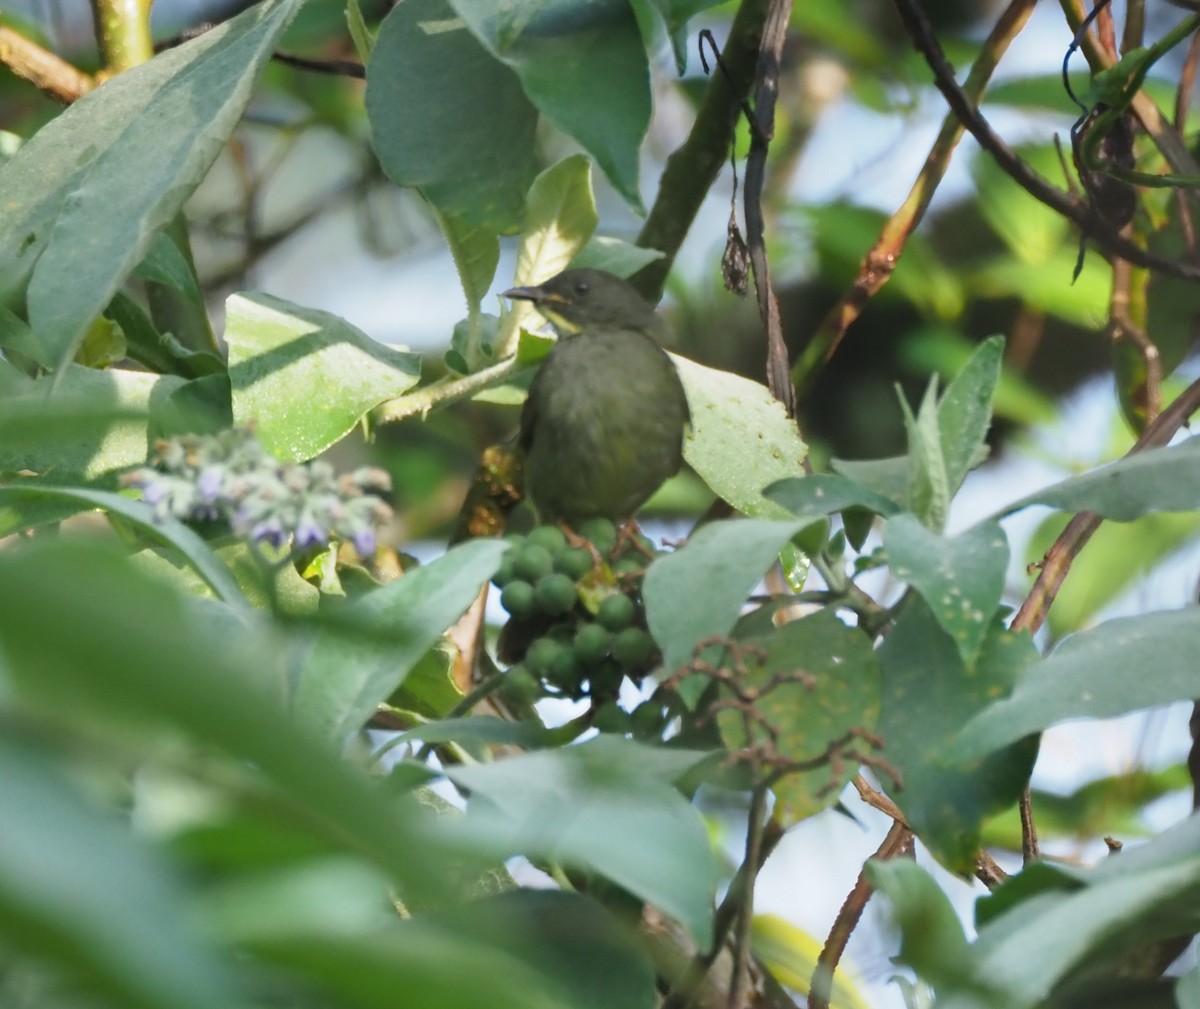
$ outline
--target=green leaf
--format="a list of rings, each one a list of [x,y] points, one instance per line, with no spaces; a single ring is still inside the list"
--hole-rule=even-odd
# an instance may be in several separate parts
[[[1178,1009],[1200,1009],[1200,964],[1196,964],[1179,978],[1176,985],[1175,992]]]
[[[651,263],[663,258],[664,253],[657,249],[643,248],[616,238],[604,236],[592,236],[585,245],[571,260],[570,266],[574,268],[592,268],[601,269],[624,278],[629,278]]]
[[[366,108],[375,148],[385,173],[399,186],[416,187],[443,213],[499,233],[511,233],[519,226],[525,192],[533,174],[537,112],[526,96],[516,75],[484,49],[445,0],[407,0],[394,6],[382,23],[367,68]]]
[[[1178,445],[1139,452],[1116,462],[1028,495],[998,512],[996,517],[1003,517],[1037,503],[1068,512],[1092,511],[1104,518],[1117,521],[1129,521],[1151,512],[1194,512],[1200,504],[1200,437],[1193,437]]]
[[[499,6],[489,0],[451,0],[451,4],[483,45],[516,72],[527,96],[547,119],[578,142],[593,157],[614,186],[637,211],[642,208],[638,187],[638,153],[650,121],[651,103],[649,69],[637,22],[627,0],[598,4],[566,0],[520,0]]]
[[[796,764],[825,759],[813,769],[792,771],[772,787],[777,800],[774,813],[786,828],[836,803],[842,788],[857,771],[858,761],[847,756],[851,752],[871,752],[863,735],[874,732],[880,711],[881,678],[874,650],[865,635],[842,622],[830,608],[786,624],[768,636],[743,642],[763,650],[761,658],[748,653],[745,677],[738,686],[759,691],[754,710],[764,721],[753,723],[748,737],[746,721],[735,708],[719,711],[718,722],[724,744],[731,750],[771,745],[782,760]]]
[[[1113,951],[1128,950],[1163,937],[1191,934],[1195,928],[1197,900],[1200,896],[1200,861],[1195,848],[1195,817],[1138,849],[1145,858],[1126,863],[1121,855],[1090,870],[1070,871],[1076,885],[1056,890],[1043,886],[1007,911],[983,924],[961,976],[939,986],[939,1008],[970,1009],[983,1005],[1030,1009],[1050,1004],[1062,1004],[1078,979],[1120,967]],[[1166,850],[1161,858],[1154,850],[1160,842]],[[1021,876],[1011,882],[1020,886]]]
[[[747,598],[791,538],[808,523],[795,520],[755,519],[720,520],[701,527],[683,547],[653,563],[647,570],[642,590],[649,629],[662,651],[665,669],[673,672],[691,659],[695,648],[704,638],[728,635],[735,625]]]
[[[958,650],[920,597],[911,595],[877,655],[883,672],[883,710],[878,729],[884,741],[883,757],[899,773],[903,786],[895,796],[911,826],[939,860],[958,873],[970,873],[977,850],[982,820],[1016,802],[1029,776],[1037,748],[1035,740],[983,758],[966,759],[950,754],[950,743],[969,719],[995,697],[1009,690],[1025,668],[1037,659],[1028,636],[1011,634],[994,620],[977,658],[971,666],[964,663]]]
[[[169,236],[160,230],[153,238],[144,258],[133,270],[133,276],[172,288],[183,294],[195,305],[203,306],[203,296],[193,271],[187,260]]]
[[[783,518],[788,510],[764,496],[763,489],[781,479],[801,475],[808,450],[793,419],[763,385],[725,371],[709,368],[683,357],[671,355],[685,388],[691,412],[691,429],[685,437],[684,454],[686,462],[716,494],[744,514]]]
[[[375,42],[375,37],[368,27],[365,20],[358,0],[348,0],[346,15],[348,29],[353,43],[360,60],[364,65],[368,65]]]
[[[519,853],[567,866],[596,871],[679,921],[702,949],[711,943],[712,904],[717,880],[717,868],[700,815],[669,782],[703,758],[704,754],[664,753],[619,738],[601,737],[575,746],[533,753],[485,764],[447,768],[448,776],[470,792],[465,822],[454,826],[454,836],[472,838],[482,849],[502,857]]]
[[[910,462],[907,455],[880,460],[858,461],[831,459],[831,468],[837,473],[846,477],[904,508],[908,507]]]
[[[146,462],[151,416],[167,411],[170,394],[185,386],[182,378],[115,369],[99,371],[71,364],[60,374],[21,383],[6,396],[0,410],[0,473],[11,474],[26,470],[61,484],[73,482],[115,482],[115,472]]]
[[[534,1009],[563,1009],[554,985],[515,957],[441,925],[429,922],[423,915],[387,929],[368,934],[296,936],[274,941],[259,941],[251,946],[255,959],[282,967],[289,975],[310,978],[317,988],[335,998],[332,1004],[353,1009],[396,1009],[399,994],[406,1009]]]
[[[1101,257],[1088,256],[1078,279],[1073,283],[1067,282],[1073,273],[1077,259],[1077,249],[1073,243],[1049,254],[1045,262],[1027,262],[1001,255],[970,274],[968,278],[972,297],[988,299],[1015,298],[1032,308],[1084,328],[1094,329],[1103,325],[1111,292],[1111,271]]]
[[[1068,636],[1050,656],[1026,671],[1011,696],[990,706],[964,726],[954,748],[957,755],[978,756],[1067,719],[1107,718],[1142,709],[1200,696],[1200,674],[1195,659],[1200,650],[1200,609],[1192,608],[1111,620],[1095,628]]]
[[[8,208],[0,224],[0,305],[21,306],[39,343],[39,363],[56,369],[68,363],[92,320],[100,315],[128,274],[144,256],[162,227],[174,218],[204,176],[242,116],[257,78],[302,0],[268,0],[192,40],[168,50],[85,95],[50,122],[0,168],[0,186]]]
[[[582,895],[544,890],[518,890],[430,916],[432,921],[449,926],[469,938],[481,940],[487,948],[504,952],[524,963],[554,984],[564,1006],[591,1009],[651,1009],[655,1006],[654,973],[646,952],[632,932],[622,928],[620,920],[601,904]]]
[[[298,718],[340,748],[350,734],[358,730],[475,599],[481,587],[492,577],[508,544],[493,540],[473,540],[457,546],[432,563],[410,571],[344,608],[344,626],[326,628],[320,633],[301,672],[292,704]],[[356,624],[363,628],[384,627],[391,639],[387,643],[353,635]]]
[[[913,860],[899,858],[885,862],[874,859],[868,862],[864,870],[872,886],[887,898],[892,907],[892,914],[901,936],[900,960],[914,968],[921,977],[936,985],[951,984],[969,970],[972,954],[957,914],[942,890],[929,873]]]
[[[317,310],[303,308],[264,294],[237,294],[228,299],[225,337],[229,350],[234,422],[240,426],[254,425],[256,435],[268,452],[284,461],[308,460],[343,438],[373,406],[400,395],[419,381],[420,356],[382,345],[338,317]],[[306,404],[302,410],[297,407],[302,398]]]
[[[0,487],[0,506],[18,510],[29,503],[56,502],[77,506],[74,510],[98,508],[119,516],[149,538],[175,551],[193,568],[221,600],[249,605],[235,579],[202,538],[182,523],[172,520],[161,522],[155,520],[153,510],[141,502],[110,492],[40,485]],[[24,527],[11,512],[0,526],[0,535],[6,535]]]
[[[1008,541],[998,522],[979,524],[954,538],[943,537],[929,531],[913,515],[903,514],[891,518],[885,526],[884,541],[893,575],[910,585],[923,596],[937,621],[954,642],[964,662],[970,662],[987,632],[1001,599],[1009,557]]]
[[[469,309],[473,313],[477,312],[493,281],[499,258],[499,240],[497,232],[491,228],[474,226],[462,217],[439,213],[438,218],[450,248]]]
[[[0,869],[0,932],[7,948],[23,950],[86,984],[93,991],[132,1009],[221,1009],[238,1001],[227,967],[203,941],[186,915],[180,914],[182,888],[168,870],[117,818],[88,804],[73,785],[9,733],[0,736],[0,806],[14,814],[6,817]]]
[[[1017,262],[1045,270],[1055,253],[1063,249],[1068,240],[1069,224],[1063,217],[1033,198],[989,157],[977,156],[971,160],[971,170],[977,189],[976,207],[987,223],[1005,243]],[[1061,162],[1054,147],[1048,143],[1037,146],[1024,145],[1018,151],[1043,175],[1062,180]],[[1054,273],[1053,277],[1063,289],[1068,287],[1064,279],[1070,275]]]
[[[797,516],[805,517],[827,515],[853,508],[865,509],[877,515],[889,517],[901,512],[901,506],[895,501],[844,476],[833,474],[814,474],[809,476],[784,479],[766,488],[765,497],[783,506]]]
[[[431,893],[440,877],[420,840],[418,807],[393,796],[386,799],[364,774],[339,760],[287,717],[280,701],[260,687],[262,654],[240,636],[216,635],[165,582],[140,573],[128,559],[101,543],[45,539],[0,552],[0,637],[3,641],[7,690],[46,718],[85,724],[89,733],[103,732],[127,742],[132,726],[166,731],[236,759],[276,786],[286,804],[317,831],[340,842],[353,837],[355,850],[388,871],[405,892]]]
[[[999,383],[1004,346],[1004,337],[994,336],[984,341],[948,386],[938,404],[938,423],[950,493],[958,491],[972,466],[977,464],[980,453],[986,449],[986,437],[991,421],[993,400]]]
[[[518,254],[514,283],[519,286],[539,283],[561,272],[584,246],[594,232],[598,219],[592,188],[590,163],[585,156],[573,155],[558,162],[541,173],[530,188],[526,198],[525,225]],[[523,337],[523,324],[531,318],[540,318],[531,302],[518,300],[511,303],[502,320],[498,344],[502,354],[513,353],[514,343]]]
[[[908,507],[927,527],[936,531],[941,530],[947,517],[951,493],[937,410],[936,380],[932,378],[915,418],[902,395],[900,401],[908,438]]]

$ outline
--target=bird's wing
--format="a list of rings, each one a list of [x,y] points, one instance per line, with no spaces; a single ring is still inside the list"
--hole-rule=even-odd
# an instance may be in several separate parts
[[[530,450],[537,421],[537,393],[543,374],[544,368],[539,367],[530,385],[525,403],[522,410],[518,438],[519,449],[526,453]]]

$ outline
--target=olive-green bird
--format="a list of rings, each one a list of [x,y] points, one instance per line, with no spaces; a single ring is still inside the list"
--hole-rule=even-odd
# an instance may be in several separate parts
[[[617,521],[628,519],[682,464],[682,441],[690,417],[686,395],[673,362],[655,339],[666,327],[634,287],[614,275],[596,268],[568,270],[537,286],[515,288],[504,292],[507,297],[532,301],[561,337],[534,377],[521,418],[520,446],[524,454],[526,494],[532,498],[542,520],[578,521],[598,515]]]

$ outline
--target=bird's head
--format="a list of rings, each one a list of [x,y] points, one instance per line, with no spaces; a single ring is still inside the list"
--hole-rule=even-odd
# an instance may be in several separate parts
[[[652,334],[661,334],[663,325],[652,307],[630,283],[614,275],[599,269],[582,268],[567,270],[536,286],[518,287],[502,292],[505,297],[532,302],[562,335],[571,335],[587,328],[614,327],[633,329]]]

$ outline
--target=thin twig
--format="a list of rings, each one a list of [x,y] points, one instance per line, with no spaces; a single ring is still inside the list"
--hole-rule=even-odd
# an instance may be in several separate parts
[[[658,300],[675,257],[704,200],[723,167],[731,147],[732,125],[753,84],[758,50],[767,8],[767,0],[742,0],[722,51],[722,72],[711,77],[688,137],[668,158],[660,180],[658,194],[637,239],[637,245],[662,251],[665,255],[639,272],[633,280],[641,293],[654,303]]]
[[[800,388],[810,383],[825,362],[832,357],[849,328],[861,314],[867,303],[890,279],[909,237],[922,220],[965,130],[961,120],[951,112],[947,116],[906,199],[885,224],[875,244],[867,254],[852,285],[824,317],[793,370],[793,377]],[[978,105],[1001,57],[1028,21],[1036,0],[1010,0],[1009,5],[997,20],[969,73],[963,89],[974,105]]]
[[[71,104],[95,86],[94,79],[55,54],[39,46],[11,28],[0,25],[0,63],[7,67],[17,76],[27,81],[51,98],[64,104]]]
[[[1022,859],[1023,865],[1029,865],[1040,858],[1040,848],[1036,826],[1032,811],[1031,790],[1027,784],[1019,801],[1019,809],[1022,832]]]
[[[755,127],[752,131],[744,184],[744,212],[747,230],[747,243],[760,313],[767,335],[767,372],[768,386],[774,397],[782,402],[789,416],[795,416],[796,402],[790,371],[788,350],[784,340],[778,302],[771,281],[765,246],[765,229],[762,200],[769,144],[774,132],[774,112],[777,99],[781,57],[791,11],[791,0],[771,0],[760,46],[755,104]]]
[[[1099,526],[1103,520],[1092,512],[1082,512],[1073,517],[1042,560],[1037,580],[1010,624],[1010,630],[1035,633],[1042,625],[1050,607],[1074,559]],[[1200,380],[1196,380],[1149,424],[1125,458],[1149,449],[1166,445],[1200,407]]]
[[[1110,254],[1126,259],[1136,265],[1188,280],[1200,280],[1200,264],[1179,262],[1149,253],[1095,218],[1087,204],[1052,185],[1035,171],[998,136],[957,82],[925,14],[915,0],[895,0],[895,5],[915,47],[924,56],[934,75],[935,83],[956,115],[985,151],[991,155],[999,167],[1034,197],[1083,229],[1088,229],[1089,237]]]
[[[765,823],[767,785],[759,784],[752,792],[749,811],[745,855],[743,864],[748,870],[742,875],[738,907],[738,915],[734,938],[734,967],[727,999],[728,1009],[740,1009],[740,993],[749,987],[749,936],[753,915],[754,891],[757,874],[752,868],[760,865],[760,861]]]
[[[819,956],[811,980],[807,1005],[809,1009],[829,1009],[833,986],[834,972],[845,950],[846,944],[858,923],[873,890],[863,866],[853,887],[840,908]],[[879,860],[888,860],[902,853],[912,841],[914,835],[902,821],[896,820],[872,858]]]

